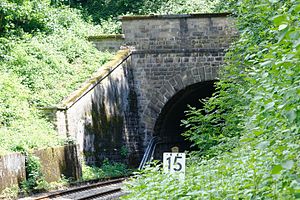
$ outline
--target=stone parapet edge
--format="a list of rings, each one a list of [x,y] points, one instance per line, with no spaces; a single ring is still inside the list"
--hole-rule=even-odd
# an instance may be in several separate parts
[[[208,53],[223,52],[227,50],[227,48],[194,48],[192,49],[166,49],[144,50],[134,50],[133,49],[132,54],[158,54],[175,53],[193,53],[197,52],[202,53]]]
[[[81,87],[80,87],[63,100],[58,106],[55,106],[48,109],[65,110],[66,110],[71,107],[80,99],[86,94],[90,91],[102,80],[106,77],[127,59],[131,54],[131,50],[129,49],[125,49],[123,50],[119,50],[113,58],[113,59],[105,64],[99,68],[99,70],[94,73],[91,78],[84,82]],[[48,108],[44,108],[45,110]]]
[[[194,13],[190,14],[180,14],[162,15],[144,15],[126,16],[120,16],[119,19],[123,20],[121,21],[138,20],[144,20],[148,19],[159,20],[169,19],[188,18],[200,18],[219,17],[226,17],[232,15],[232,13]]]
[[[123,40],[125,39],[125,35],[123,34],[102,34],[98,35],[88,36],[88,41],[96,41],[111,40]]]

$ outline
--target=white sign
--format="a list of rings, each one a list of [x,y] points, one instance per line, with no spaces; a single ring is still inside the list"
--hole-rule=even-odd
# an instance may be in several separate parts
[[[186,158],[185,153],[163,153],[163,164],[164,172],[167,173],[178,173],[180,177],[184,178],[185,172],[185,162]]]

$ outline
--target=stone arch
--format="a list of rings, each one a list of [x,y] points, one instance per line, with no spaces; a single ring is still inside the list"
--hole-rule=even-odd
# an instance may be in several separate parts
[[[192,84],[181,90],[174,95],[164,106],[156,120],[153,134],[160,137],[161,143],[157,147],[156,155],[156,159],[161,159],[162,152],[170,151],[172,147],[177,146],[181,152],[187,150],[192,150],[191,145],[193,144],[183,138],[182,133],[186,130],[181,124],[181,120],[186,119],[185,112],[188,108],[188,105],[198,108],[200,108],[204,105],[198,99],[203,99],[211,96],[215,90],[214,84],[215,80],[210,81],[204,81]]]
[[[195,67],[187,70],[179,74],[178,74],[171,78],[164,81],[160,88],[154,92],[151,99],[149,99],[148,103],[143,110],[143,113],[141,113],[141,125],[144,132],[144,146],[146,146],[148,142],[154,134],[154,130],[155,126],[160,114],[165,106],[178,92],[182,91],[190,86],[194,85],[194,84],[217,80],[218,74],[218,68],[209,66],[198,66],[200,67]]]

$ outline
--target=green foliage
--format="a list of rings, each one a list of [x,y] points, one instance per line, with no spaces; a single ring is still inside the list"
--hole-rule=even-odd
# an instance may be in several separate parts
[[[203,13],[212,12],[213,7],[220,1],[216,0],[170,0],[166,1],[158,0],[155,1],[151,0],[145,0],[141,7],[139,9],[137,14],[176,14],[197,13]]]
[[[101,168],[94,166],[89,166],[84,163],[82,165],[82,179],[85,180],[90,180],[104,178],[105,176],[105,174]]]
[[[130,172],[130,171],[125,164],[116,162],[111,162],[107,159],[106,158],[103,162],[101,167],[104,172],[107,178],[108,177],[112,177],[125,176],[129,174]]]
[[[122,146],[120,150],[120,155],[125,158],[129,155],[129,150],[126,146]]]
[[[18,75],[22,79],[21,83],[30,89],[31,96],[32,98],[30,103],[32,103],[37,106],[48,106],[57,104],[59,102],[73,90],[81,84],[99,67],[105,62],[110,59],[111,54],[107,53],[100,53],[89,43],[75,34],[66,30],[61,30],[61,32],[46,37],[42,35],[36,36],[28,41],[19,42],[15,45],[12,48],[9,55],[10,59],[5,62],[6,66],[6,70]]]
[[[28,116],[29,110],[28,112],[29,107],[27,101],[26,102],[29,92],[29,90],[23,86],[17,76],[12,74],[6,73],[1,73],[0,76],[0,91],[1,89],[0,98],[0,105],[1,109],[0,112],[0,127],[7,126],[11,125],[12,121],[15,120],[19,120],[25,118],[29,117]]]
[[[103,162],[101,167],[93,166],[89,166],[84,163],[82,165],[82,179],[84,180],[88,180],[99,179],[116,177],[125,176],[129,175],[130,171],[125,164],[116,162],[111,162],[107,159],[106,158]]]
[[[46,189],[49,191],[53,190],[64,189],[68,186],[69,186],[70,180],[71,179],[67,179],[64,175],[61,175],[61,178],[57,181],[48,183],[48,185]]]
[[[156,0],[142,0],[138,1],[132,0],[120,0],[116,1],[108,0],[90,0],[68,1],[62,0],[56,2],[57,4],[62,3],[78,8],[82,9],[82,12],[88,22],[92,20],[95,24],[99,24],[101,27],[100,29],[102,33],[110,34],[117,33],[121,33],[121,24],[117,17],[124,15],[139,15],[162,14],[177,14],[197,12],[205,13],[207,12],[211,12],[213,7],[219,0]]]
[[[41,172],[41,164],[38,157],[28,154],[26,157],[26,181],[23,181],[21,185],[22,190],[27,193],[30,193],[34,191],[41,191],[45,190],[48,186],[48,184],[45,180]]]
[[[26,150],[38,147],[58,145],[63,143],[63,139],[58,137],[53,129],[53,125],[41,118],[38,112],[34,107],[30,107],[28,101],[31,97],[30,96],[30,90],[21,84],[21,80],[15,75],[11,73],[7,73],[3,72],[5,73],[0,74],[0,86],[1,90],[0,95],[0,103],[1,107],[0,112],[0,140],[1,148],[4,149],[4,154],[7,151],[15,150],[20,151]],[[40,139],[42,136],[43,140]]]
[[[0,199],[12,200],[17,199],[19,192],[19,188],[17,184],[15,185],[14,185],[11,187],[5,188],[0,194]]]
[[[58,137],[53,129],[53,125],[48,122],[37,109],[37,107],[49,106],[53,106],[57,104],[71,92],[77,88],[97,69],[105,62],[113,56],[109,53],[97,51],[90,42],[86,40],[87,36],[96,32],[100,32],[100,26],[96,27],[91,24],[84,21],[79,11],[63,6],[52,7],[49,0],[38,1],[34,0],[11,1],[5,0],[0,2],[0,73],[0,103],[1,107],[0,112],[0,139],[1,153],[5,153],[8,151],[21,151],[33,148],[58,145],[63,143],[62,138]]]
[[[6,0],[2,0],[0,3],[0,36],[8,34],[13,35],[17,34],[20,35],[25,32],[30,33],[38,31],[46,31],[47,27],[45,26],[46,22],[47,12],[44,12],[46,7],[47,7],[47,3],[43,1],[32,0],[14,1]]]
[[[123,199],[244,199],[300,199],[300,176],[299,169],[300,135],[299,131],[300,125],[300,65],[299,61],[300,53],[299,35],[300,31],[300,1],[260,0],[231,0],[222,2],[218,7],[219,10],[232,10],[237,18],[237,25],[240,31],[240,39],[231,48],[227,55],[227,62],[222,73],[221,79],[217,85],[217,93],[210,99],[206,101],[203,109],[199,110],[192,108],[187,112],[188,118],[183,124],[190,129],[184,134],[200,148],[200,152],[195,152],[188,161],[185,182],[180,182],[164,174],[153,167],[129,183],[128,187],[131,193]]]

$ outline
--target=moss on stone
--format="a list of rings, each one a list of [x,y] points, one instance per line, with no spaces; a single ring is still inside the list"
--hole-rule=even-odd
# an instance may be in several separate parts
[[[124,40],[124,36],[125,38],[124,34],[104,34],[100,35],[90,36],[88,38],[89,41],[97,41],[101,40],[99,41],[106,40]]]
[[[139,20],[156,19],[169,19],[186,18],[201,18],[218,17],[225,17],[229,15],[231,15],[231,13],[196,13],[192,14],[182,14],[164,15],[141,15],[127,16],[123,16],[119,18],[124,21],[133,20]]]
[[[103,78],[109,74],[111,70],[112,70],[120,64],[129,56],[131,52],[129,49],[124,49],[126,50],[119,50],[116,54],[112,60],[105,64],[95,73],[93,75],[90,79],[83,84],[80,88],[75,91],[61,103],[61,105],[67,107],[71,105],[76,102],[76,100],[80,97],[86,92],[88,91],[90,87],[92,87],[96,84]]]

